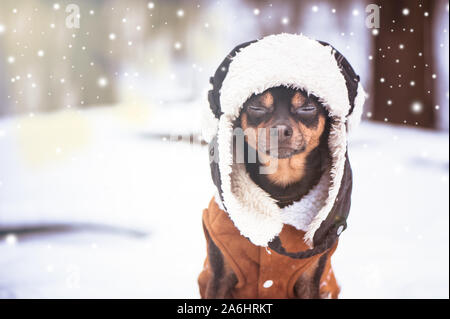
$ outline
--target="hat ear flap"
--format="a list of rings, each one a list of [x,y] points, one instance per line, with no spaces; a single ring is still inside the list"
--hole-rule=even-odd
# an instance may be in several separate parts
[[[211,111],[218,120],[222,113],[220,103],[220,91],[223,82],[228,72],[229,67],[233,59],[239,50],[258,40],[254,40],[252,41],[246,42],[235,47],[226,57],[219,66],[215,72],[214,76],[210,78],[210,82],[212,85],[212,89],[208,91],[208,98],[209,104]]]
[[[206,106],[202,108],[202,136],[205,141],[210,142],[218,132],[219,119],[223,112],[222,113],[220,102],[220,91],[223,82],[228,72],[228,70],[232,60],[239,50],[247,46],[252,43],[258,41],[256,40],[237,45],[226,57],[219,66],[212,77],[210,77],[210,83],[212,87],[208,92],[208,101],[209,107]]]
[[[360,82],[360,77],[357,75],[352,67],[345,57],[338,51],[334,47],[327,43],[322,41],[317,41],[321,44],[325,46],[329,46],[333,49],[334,57],[340,70],[344,77],[346,84],[350,106],[347,116],[347,131],[350,131],[352,127],[355,127],[360,121],[366,94]]]

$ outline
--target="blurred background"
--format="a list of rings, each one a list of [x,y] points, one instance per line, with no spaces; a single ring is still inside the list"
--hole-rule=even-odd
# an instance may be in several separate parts
[[[299,33],[330,43],[346,57],[360,76],[368,95],[361,126],[350,139],[350,154],[355,180],[349,226],[333,259],[343,298],[449,298],[448,266],[449,70],[449,5],[447,0],[400,1],[298,1],[226,0],[176,1],[106,0],[90,1],[2,0],[0,6],[0,183],[0,298],[86,297],[199,298],[196,280],[206,254],[200,215],[215,191],[210,179],[207,152],[200,139],[202,108],[207,107],[208,80],[222,60],[237,44],[280,32]],[[370,13],[366,9],[371,3],[379,7],[379,27],[372,28],[366,23]]]

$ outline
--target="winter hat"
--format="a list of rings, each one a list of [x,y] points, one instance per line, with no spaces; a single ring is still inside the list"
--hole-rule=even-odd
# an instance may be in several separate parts
[[[222,62],[211,79],[212,88],[208,93],[209,108],[205,111],[207,120],[203,129],[203,136],[209,145],[212,178],[218,190],[216,200],[221,208],[225,210],[239,231],[253,243],[260,246],[268,246],[278,251],[283,250],[278,236],[284,224],[289,224],[305,232],[304,238],[311,250],[296,254],[297,258],[302,258],[319,253],[332,246],[339,235],[346,227],[346,220],[349,212],[352,181],[352,176],[347,154],[347,133],[359,123],[365,98],[365,93],[356,74],[348,62],[340,53],[327,43],[314,40],[302,35],[288,34],[283,33],[244,43],[233,49]],[[329,169],[315,186],[300,200],[287,207],[281,209],[273,198],[252,181],[243,163],[233,163],[233,154],[232,149],[234,122],[238,118],[244,103],[250,96],[281,85],[301,89],[317,97],[327,110],[331,119],[331,124],[328,144],[331,156],[331,163]]]

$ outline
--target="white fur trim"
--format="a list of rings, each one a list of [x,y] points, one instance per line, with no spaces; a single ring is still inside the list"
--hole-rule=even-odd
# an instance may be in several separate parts
[[[286,34],[280,34],[266,37],[240,50],[232,60],[227,74],[222,84],[220,101],[222,112],[236,118],[243,104],[253,93],[258,94],[269,88],[284,85],[303,89],[316,96],[326,105],[331,105],[329,111],[331,116],[343,117],[347,115],[349,107],[348,93],[344,77],[339,68],[333,54],[333,49],[329,46],[324,46],[318,42],[302,35]]]
[[[350,108],[345,80],[333,55],[333,49],[301,35],[281,34],[266,37],[240,50],[233,59],[221,88],[221,109],[223,113],[218,124],[218,140],[219,162],[224,204],[230,217],[243,236],[247,237],[256,245],[265,246],[280,233],[284,222],[306,231],[305,240],[312,248],[314,234],[328,215],[336,199],[343,175],[347,142],[345,118]],[[330,170],[312,190],[298,202],[281,211],[275,200],[252,181],[245,169],[245,165],[233,163],[232,141],[233,121],[237,118],[244,103],[252,94],[259,94],[269,88],[281,85],[303,89],[319,97],[334,120],[328,142],[332,161]],[[325,187],[325,181],[330,187]]]
[[[201,135],[204,141],[208,143],[212,140],[217,133],[218,127],[219,119],[217,119],[211,110],[209,103],[205,103],[199,107],[201,107]],[[208,101],[208,99],[205,100]]]
[[[354,130],[359,124],[360,123],[363,110],[363,105],[365,100],[367,96],[366,92],[364,90],[363,86],[359,83],[354,103],[354,108],[352,114],[350,114],[347,118],[347,131],[350,132]]]
[[[283,208],[282,211],[281,216],[283,223],[291,225],[300,230],[307,231],[311,223],[320,210],[324,205],[327,198],[327,190],[329,189],[330,181],[329,174],[324,174],[317,185],[306,195],[299,201],[293,203],[293,204]]]

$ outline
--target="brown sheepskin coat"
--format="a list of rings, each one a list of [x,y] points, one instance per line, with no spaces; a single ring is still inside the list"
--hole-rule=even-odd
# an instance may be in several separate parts
[[[238,280],[236,285],[231,290],[230,298],[295,298],[294,286],[301,276],[309,278],[314,277],[321,256],[327,252],[303,259],[294,259],[277,253],[269,248],[254,245],[246,238],[242,236],[229,217],[227,213],[221,210],[213,198],[210,202],[209,207],[203,211],[203,223],[208,246],[212,244],[211,239],[220,250],[224,258],[224,263],[231,268]],[[320,278],[320,296],[327,298],[337,298],[340,290],[331,267],[331,257],[337,246],[337,240],[335,244],[329,251]],[[304,233],[286,224],[279,236],[287,251],[301,251],[309,248],[304,242],[303,237]],[[207,257],[204,263],[204,267],[198,279],[201,297],[208,298],[207,290],[210,285],[214,285],[213,281],[218,279],[214,278],[211,262]]]

